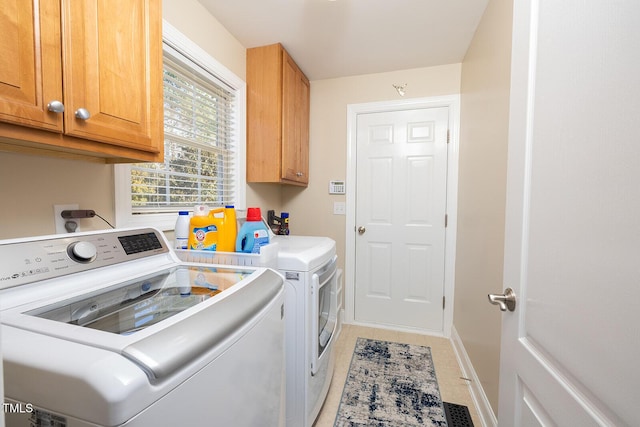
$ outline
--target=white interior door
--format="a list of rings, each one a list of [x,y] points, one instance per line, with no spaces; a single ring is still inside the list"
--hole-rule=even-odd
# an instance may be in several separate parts
[[[447,136],[449,113],[448,107],[358,114],[357,121],[356,151],[357,155],[355,273],[355,302],[354,317],[357,322],[378,324],[392,327],[425,330],[442,331],[445,259],[445,225],[447,173]]]
[[[640,40],[637,27],[640,5],[636,0],[582,2],[578,0],[561,1],[516,0],[514,6],[514,29],[504,285],[514,289],[517,297],[516,310],[503,315],[499,413],[500,426],[640,426],[640,413],[637,408],[640,379],[640,327],[640,273],[640,119]]]

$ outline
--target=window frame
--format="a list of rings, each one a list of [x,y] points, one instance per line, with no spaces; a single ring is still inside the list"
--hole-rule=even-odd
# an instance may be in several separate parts
[[[167,45],[210,72],[236,92],[234,135],[237,152],[235,168],[236,172],[235,195],[235,208],[240,209],[245,209],[246,201],[246,124],[246,83],[165,20],[163,20],[163,54]],[[174,229],[177,213],[164,213],[134,214],[131,203],[131,166],[127,164],[121,164],[114,167],[115,194],[115,227],[122,228],[152,226],[164,231]]]

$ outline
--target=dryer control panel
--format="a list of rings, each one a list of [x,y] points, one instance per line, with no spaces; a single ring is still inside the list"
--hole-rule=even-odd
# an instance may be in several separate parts
[[[169,252],[168,244],[160,231],[151,228],[115,230],[94,232],[48,236],[0,241],[0,289],[2,289],[102,267]]]

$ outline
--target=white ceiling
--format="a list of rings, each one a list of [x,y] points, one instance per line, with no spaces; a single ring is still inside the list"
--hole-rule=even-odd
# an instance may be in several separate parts
[[[242,0],[198,0],[246,48],[281,42],[310,80],[314,80],[424,67],[461,62],[465,54],[488,0]]]

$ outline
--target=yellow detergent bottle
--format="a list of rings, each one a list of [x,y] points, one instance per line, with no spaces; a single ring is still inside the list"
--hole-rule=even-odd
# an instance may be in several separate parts
[[[235,209],[233,205],[228,205],[223,209],[217,209],[216,214],[223,212],[223,218],[216,217],[218,221],[218,244],[217,251],[233,252],[235,251],[237,232],[237,223]]]
[[[188,249],[193,250],[201,250],[216,251],[218,242],[218,225],[220,220],[214,217],[215,210],[209,211],[207,206],[203,205],[197,205],[194,210],[194,215],[191,217],[190,222],[188,244]]]

